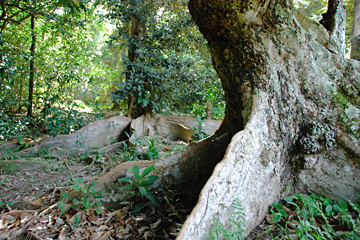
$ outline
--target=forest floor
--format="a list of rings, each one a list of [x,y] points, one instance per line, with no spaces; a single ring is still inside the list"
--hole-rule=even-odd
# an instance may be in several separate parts
[[[125,160],[125,152],[120,149],[114,152],[102,153],[82,153],[55,155],[44,153],[38,156],[24,156],[15,153],[2,156],[0,162],[1,173],[0,178],[0,200],[3,205],[0,209],[0,239],[6,239],[18,235],[15,239],[107,239],[111,236],[115,239],[175,239],[175,238],[187,216],[193,208],[193,204],[181,202],[181,196],[168,189],[155,193],[161,208],[156,208],[153,204],[148,204],[140,211],[136,213],[130,212],[133,206],[125,203],[123,208],[118,210],[109,210],[102,207],[91,207],[87,209],[73,208],[62,214],[59,208],[52,206],[59,201],[61,194],[71,190],[75,183],[72,179],[81,178],[85,186],[97,180],[107,172]],[[157,147],[160,158],[168,156],[186,147],[186,142],[174,142],[170,145],[157,138]]]
[[[154,194],[160,206],[156,207],[149,202],[140,211],[133,213],[134,203],[124,203],[120,209],[106,209],[100,205],[83,203],[79,205],[74,205],[63,213],[57,204],[63,194],[73,189],[76,184],[76,179],[81,179],[81,183],[85,186],[95,181],[119,164],[128,160],[145,159],[145,151],[140,150],[137,156],[130,154],[129,148],[121,148],[114,151],[105,153],[101,152],[65,153],[57,155],[46,150],[36,155],[22,155],[18,153],[8,154],[0,156],[0,239],[59,239],[63,240],[78,239],[130,239],[143,239],[147,240],[156,239],[175,239],[188,215],[196,204],[183,201],[181,196],[166,186]],[[281,224],[276,224],[273,220],[271,211],[264,217],[264,221],[251,232],[246,239],[297,239],[294,229],[289,228],[287,221],[297,215],[296,210],[282,200],[282,204],[287,211],[287,220]],[[189,144],[179,141],[171,141],[160,137],[146,140],[155,143],[154,151],[159,154],[155,159],[161,160],[185,148]],[[332,226],[343,232],[352,230],[336,222]],[[355,221],[360,224],[359,217],[356,212],[347,210]],[[283,229],[290,229],[292,234],[287,236]],[[333,221],[330,214],[327,220]],[[298,206],[301,200],[297,199]]]

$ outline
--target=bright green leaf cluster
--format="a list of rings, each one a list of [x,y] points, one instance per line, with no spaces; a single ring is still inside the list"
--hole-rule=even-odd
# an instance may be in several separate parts
[[[148,198],[152,204],[153,204],[158,207],[160,207],[154,195],[148,190],[154,183],[158,178],[158,175],[154,175],[146,176],[150,173],[157,168],[153,165],[146,167],[142,174],[140,176],[140,171],[138,166],[134,165],[132,168],[127,171],[127,173],[132,173],[134,174],[134,178],[128,177],[124,177],[119,179],[120,181],[128,183],[128,185],[130,189],[131,195],[135,195],[138,191],[143,199],[144,196]],[[140,203],[134,206],[133,212],[136,212],[141,210],[145,205],[144,203]]]

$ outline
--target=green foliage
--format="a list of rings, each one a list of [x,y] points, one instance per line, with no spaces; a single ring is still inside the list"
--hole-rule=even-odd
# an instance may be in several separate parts
[[[146,141],[148,142],[148,148],[146,152],[145,153],[145,157],[146,155],[148,160],[153,160],[157,157],[159,156],[159,152],[158,152],[159,150],[155,145],[153,138],[152,140],[148,141],[150,140]]]
[[[121,5],[115,1],[108,1],[106,7],[109,12],[107,17],[116,22],[117,28],[112,37],[111,46],[120,46],[116,49],[129,50],[128,54],[123,54],[123,73],[121,78],[116,81],[118,90],[114,92],[113,97],[117,102],[125,101],[131,96],[135,97],[135,103],[142,107],[151,106],[154,111],[167,113],[177,109],[181,111],[191,111],[193,104],[203,101],[206,86],[219,81],[212,67],[209,54],[204,51],[205,41],[198,31],[188,12],[184,7],[169,5],[158,5],[151,1],[132,1],[124,0]],[[134,26],[138,26],[138,31]]]
[[[316,21],[320,21],[322,18],[322,14],[326,12],[328,3],[326,0],[311,1],[297,0],[293,0],[293,3],[296,8],[303,14]]]
[[[158,176],[156,175],[146,176],[150,173],[157,168],[153,165],[146,167],[146,168],[140,176],[139,168],[136,164],[132,168],[127,171],[127,173],[134,173],[134,178],[128,177],[124,177],[119,179],[120,181],[128,183],[129,189],[130,187],[130,192],[133,196],[140,193],[141,197],[141,198],[146,197],[150,200],[151,203],[158,207],[160,207],[160,205],[158,204],[156,199],[152,193],[148,190],[154,183],[158,178]],[[139,211],[146,205],[143,203],[139,203],[134,206],[134,207],[132,211],[134,213]]]
[[[0,108],[0,140],[3,140],[16,139],[16,135],[17,136],[28,129],[27,124],[30,120],[27,118],[22,118],[14,116],[7,115],[2,108],[1,110]]]
[[[272,204],[275,210],[272,215],[274,220],[276,223],[288,237],[290,233],[281,225],[281,222],[285,222],[289,225],[296,225],[295,234],[300,239],[358,239],[360,236],[360,220],[353,218],[349,211],[355,211],[360,215],[360,209],[358,204],[348,201],[352,209],[349,209],[348,205],[344,200],[339,200],[337,203],[327,198],[320,197],[315,194],[311,194],[310,196],[303,196],[294,192],[296,199],[289,197],[284,198],[285,202],[294,209],[291,213],[285,211],[282,204],[276,202]],[[344,232],[340,233],[333,228],[336,224],[343,225]]]
[[[209,234],[204,238],[206,239],[211,239],[238,240],[245,239],[246,231],[243,229],[246,227],[245,222],[245,214],[242,212],[243,210],[240,203],[238,199],[236,199],[231,206],[231,209],[229,213],[229,221],[231,226],[231,230],[226,229],[224,225],[217,219],[211,229]]]
[[[4,201],[0,200],[0,208],[6,208],[7,206],[11,206],[9,207],[13,206],[12,202],[8,201],[2,202]],[[2,195],[0,195],[0,198],[4,196]]]
[[[124,145],[122,151],[123,158],[127,161],[134,161],[142,159],[151,160],[155,160],[156,157],[159,157],[159,148],[155,145],[155,141],[154,139],[150,140],[137,136],[136,132],[134,130],[131,138],[130,135],[126,133],[129,139],[129,144],[128,144],[124,142]],[[141,147],[147,147],[146,151],[142,156],[141,153],[137,149]]]
[[[27,98],[29,93],[26,80],[29,76],[29,66],[30,60],[34,60],[36,69],[34,93],[35,110],[46,111],[55,106],[61,101],[65,102],[70,99],[83,98],[86,103],[94,103],[98,93],[102,88],[102,84],[106,82],[103,65],[100,64],[102,56],[100,45],[104,45],[107,34],[107,29],[93,6],[86,1],[79,2],[79,6],[67,0],[57,1],[38,1],[33,5],[26,1],[16,1],[17,3],[7,7],[6,11],[16,11],[16,7],[21,7],[19,14],[7,15],[21,19],[23,24],[15,24],[5,23],[4,19],[0,20],[0,24],[3,28],[0,35],[0,59],[1,64],[0,75],[0,107],[5,113],[19,111],[28,106]],[[37,13],[35,24],[35,34],[37,38],[35,58],[30,57],[31,31],[29,18],[19,17],[30,12]],[[5,5],[10,4],[5,1]],[[84,11],[87,3],[86,11]]]
[[[204,122],[207,120],[201,119],[203,118],[199,115],[197,115],[197,121],[194,122],[194,124],[198,125],[195,127],[194,125],[193,130],[194,130],[193,135],[193,139],[196,140],[200,140],[205,138],[209,136],[210,135],[206,134],[203,128]]]
[[[206,111],[206,106],[207,102],[213,103],[212,104],[211,113],[213,121],[214,120],[223,120],[225,113],[225,104],[224,93],[221,85],[220,82],[213,82],[211,86],[207,86],[207,87],[201,96],[201,101],[195,103],[195,101],[192,106],[191,115],[196,117],[198,115],[203,116],[207,114]]]
[[[96,191],[95,187],[97,183],[98,182],[94,181],[89,185],[85,186],[81,186],[85,184],[84,183],[82,178],[77,178],[76,180],[70,179],[71,183],[73,184],[72,189],[73,189],[77,192],[79,192],[82,194],[78,194],[78,199],[80,200],[74,199],[71,205],[71,207],[76,208],[88,209],[91,207],[97,207],[96,212],[96,213],[100,214],[102,210],[98,207],[102,206],[102,204],[101,199],[105,197],[102,196],[103,191]],[[67,192],[62,195],[61,194],[60,200],[58,204],[58,209],[60,209],[62,213],[70,209],[65,209],[65,205],[63,201],[61,201],[65,199],[68,197],[69,193]]]
[[[134,161],[139,160],[140,153],[137,151],[137,147],[141,145],[143,141],[143,140],[140,136],[139,138],[134,130],[132,136],[125,132],[125,133],[129,139],[129,143],[128,145],[125,141],[124,143],[123,150],[123,158],[127,161]]]

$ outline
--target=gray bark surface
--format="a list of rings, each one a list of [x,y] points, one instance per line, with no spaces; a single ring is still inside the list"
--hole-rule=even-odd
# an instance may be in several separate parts
[[[232,139],[222,161],[217,164],[212,175],[203,188],[196,206],[185,223],[177,239],[203,239],[217,218],[229,228],[229,209],[235,199],[239,199],[246,215],[246,231],[248,232],[262,221],[269,204],[286,196],[285,186],[289,186],[292,191],[308,191],[337,200],[341,196],[357,202],[360,189],[359,165],[360,161],[359,149],[360,91],[360,64],[356,61],[344,59],[342,53],[331,48],[331,42],[321,43],[309,32],[317,30],[312,27],[302,25],[293,12],[290,1],[250,1],[193,0],[188,4],[191,14],[209,43],[214,65],[222,81],[226,100],[226,117],[219,130],[242,128]],[[321,29],[322,25],[316,23],[316,28]]]
[[[113,143],[118,141],[122,134],[125,129],[130,125],[131,119],[124,116],[118,116],[107,119],[96,121],[86,126],[79,130],[75,133],[67,135],[58,135],[54,137],[50,137],[40,141],[38,145],[33,148],[21,151],[23,152],[36,151],[42,148],[48,148],[53,149],[56,151],[87,151],[93,149],[100,149]]]

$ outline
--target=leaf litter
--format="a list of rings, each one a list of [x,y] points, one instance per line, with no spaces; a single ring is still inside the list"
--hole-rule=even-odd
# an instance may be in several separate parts
[[[69,183],[69,178],[82,177],[87,184],[96,180],[112,168],[119,164],[119,153],[115,152],[103,153],[101,157],[81,154],[54,156],[46,156],[47,160],[53,162],[50,167],[46,166],[42,169],[18,170],[0,175],[0,200],[4,203],[0,210],[0,239],[58,239],[62,240],[79,239],[103,240],[108,239],[143,239],[147,240],[156,239],[175,239],[183,223],[193,207],[193,203],[183,203],[179,197],[170,201],[166,195],[160,192],[156,194],[160,202],[160,209],[151,204],[146,204],[142,210],[136,213],[132,213],[132,204],[128,203],[118,210],[106,209],[102,207],[83,209],[72,208],[63,214],[57,206],[61,193],[71,190]],[[163,151],[168,153],[168,146],[165,146]],[[118,159],[113,162],[109,159]],[[101,209],[100,213],[95,210]]]

